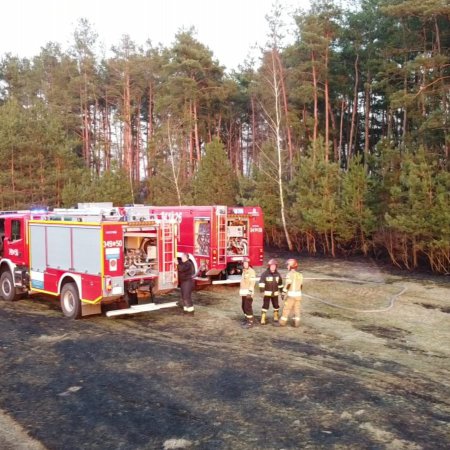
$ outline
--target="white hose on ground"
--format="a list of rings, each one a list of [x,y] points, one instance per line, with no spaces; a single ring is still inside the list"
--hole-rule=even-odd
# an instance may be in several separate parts
[[[394,306],[396,299],[404,293],[408,289],[403,286],[401,290],[393,296],[389,298],[389,302],[387,307],[379,309],[367,310],[363,310],[352,308],[342,306],[325,300],[319,297],[303,293],[303,296],[316,300],[329,306],[349,311],[361,313],[372,313],[385,312],[389,310]],[[368,281],[348,278],[326,277],[304,277],[304,280],[334,281],[345,281],[349,282],[365,284],[369,283],[376,284],[384,284],[386,283],[375,281]]]

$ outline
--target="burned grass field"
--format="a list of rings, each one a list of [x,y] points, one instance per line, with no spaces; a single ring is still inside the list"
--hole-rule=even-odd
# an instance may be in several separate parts
[[[450,288],[446,278],[429,276],[418,278],[387,272],[371,262],[322,260],[307,258],[301,261],[305,281],[301,328],[276,329],[271,324],[247,330],[241,328],[240,300],[235,287],[209,287],[195,292],[196,314],[186,318],[181,311],[172,309],[115,318],[97,316],[77,321],[64,320],[56,302],[32,297],[13,303],[0,302],[0,411],[15,427],[3,432],[3,448],[30,448],[30,441],[49,449],[158,449],[181,448],[221,449],[296,449],[300,448],[385,449],[434,449],[450,447],[450,314]],[[258,295],[254,302],[255,314],[260,314],[261,300]],[[174,301],[179,294],[175,292],[158,301]]]

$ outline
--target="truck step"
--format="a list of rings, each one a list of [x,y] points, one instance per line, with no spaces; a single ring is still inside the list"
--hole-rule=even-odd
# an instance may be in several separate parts
[[[135,314],[143,312],[148,312],[162,309],[166,308],[177,307],[177,302],[169,302],[165,303],[158,304],[152,303],[136,305],[132,305],[130,308],[114,310],[106,312],[106,316],[109,317],[130,314]]]
[[[241,275],[231,275],[225,280],[214,280],[213,279],[212,284],[218,285],[219,284],[238,284],[240,283],[242,278]]]
[[[242,276],[240,275],[231,275],[225,280],[214,280],[213,279],[212,284],[219,284],[217,285],[224,284],[239,284],[242,278]],[[260,277],[258,277],[254,278],[255,281],[258,282],[259,278]]]

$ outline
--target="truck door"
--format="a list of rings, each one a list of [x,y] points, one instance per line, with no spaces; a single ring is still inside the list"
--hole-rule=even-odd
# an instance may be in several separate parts
[[[5,234],[3,242],[3,257],[8,258],[17,265],[26,264],[27,256],[25,249],[25,229],[24,218],[10,218],[5,220]]]
[[[196,256],[209,258],[211,250],[211,231],[210,218],[206,217],[194,217],[194,255]]]
[[[264,237],[263,228],[264,230],[263,214],[260,208],[253,208],[252,213],[249,218],[250,222],[249,227],[249,245],[250,243],[249,251],[249,255],[251,262],[254,267],[263,265],[264,251]]]

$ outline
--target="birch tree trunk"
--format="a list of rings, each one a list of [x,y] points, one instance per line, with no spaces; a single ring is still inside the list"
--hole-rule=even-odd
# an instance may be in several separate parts
[[[179,169],[177,175],[177,171],[175,167],[175,163],[174,150],[172,144],[172,140],[170,128],[170,118],[169,116],[167,123],[168,143],[169,147],[170,161],[172,172],[173,180],[177,196],[177,198],[179,206],[182,206],[181,195],[178,181],[179,175]]]
[[[195,146],[197,163],[200,162],[201,158],[200,144],[198,128],[198,120],[197,107],[197,103],[198,102],[194,101],[193,106],[194,130]]]
[[[293,246],[287,226],[284,199],[282,160],[281,131],[281,112],[279,98],[280,100],[279,81],[277,75],[275,60],[275,48],[272,51],[273,90],[275,105],[275,119],[274,123],[275,127],[275,135],[278,166],[278,182],[280,206],[280,211],[284,233],[289,250],[293,251]]]
[[[290,125],[288,104],[285,83],[285,78],[284,69],[280,58],[278,52],[276,54],[279,72],[281,91],[283,102],[285,118],[285,123],[287,140],[289,157],[289,169],[290,179],[294,178],[293,177],[293,152],[291,132]]]

